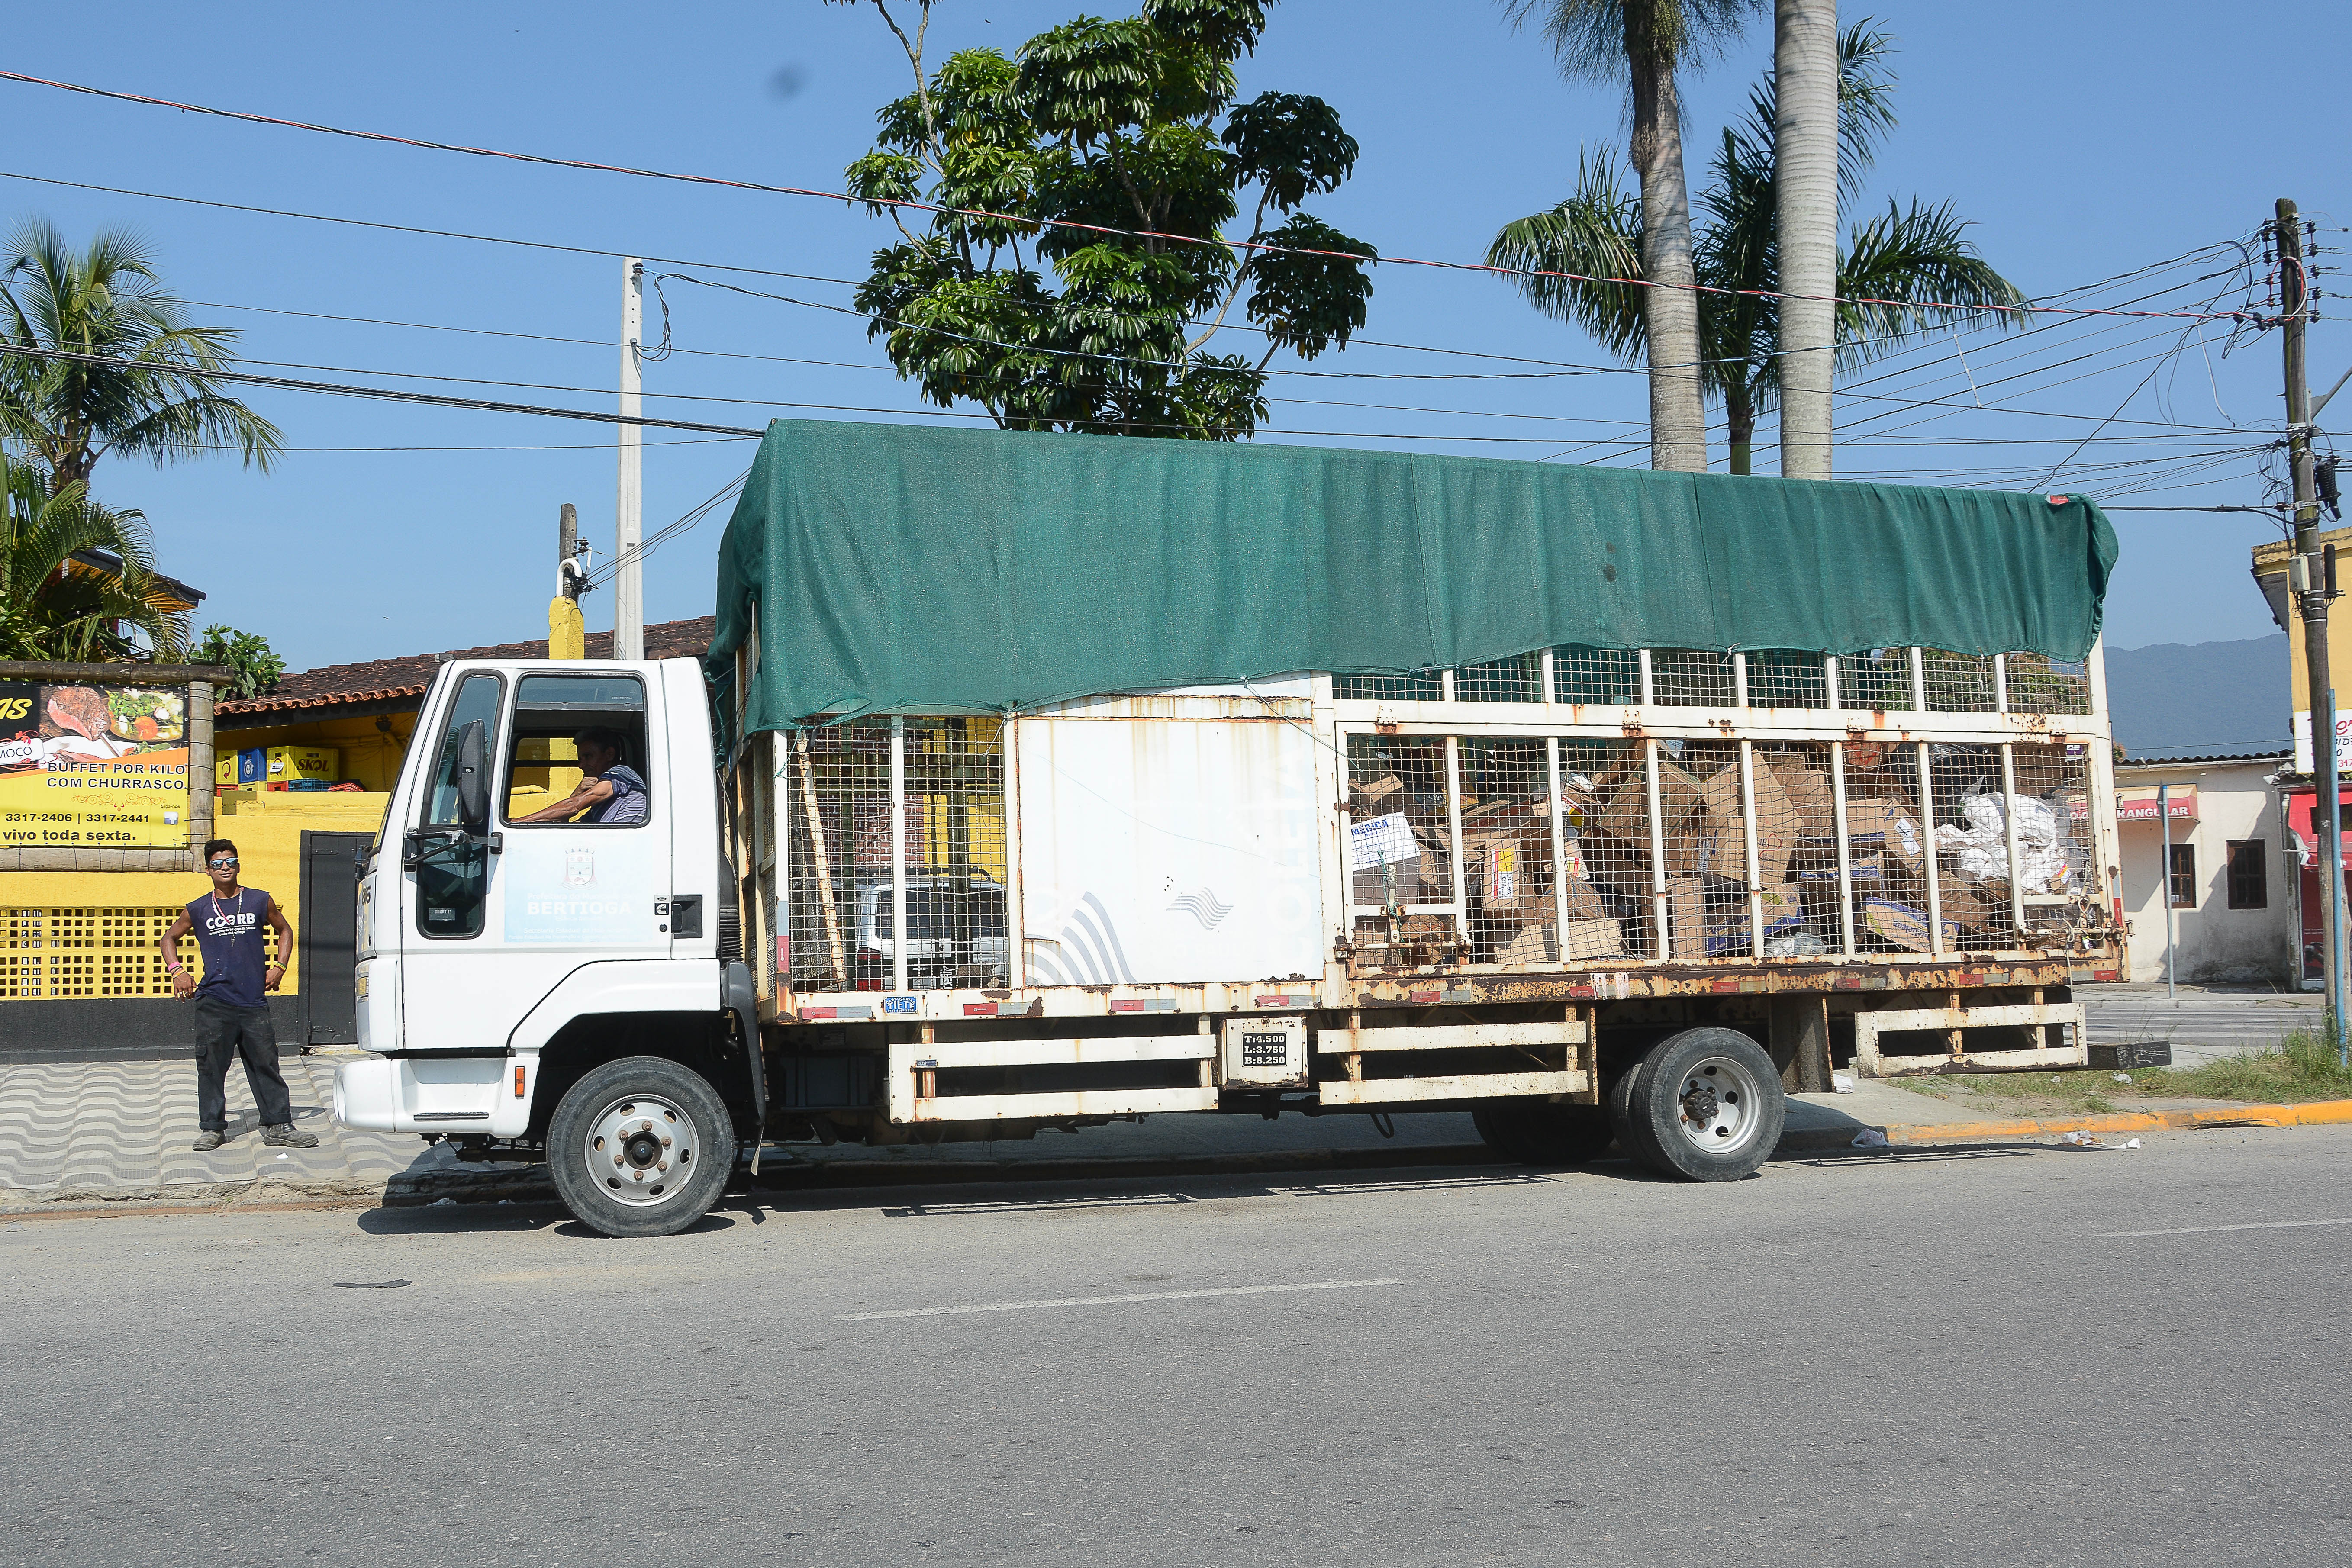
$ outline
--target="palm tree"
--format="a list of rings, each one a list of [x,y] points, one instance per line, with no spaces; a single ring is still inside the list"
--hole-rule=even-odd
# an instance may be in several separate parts
[[[1777,103],[1770,74],[1757,86],[1742,121],[1724,130],[1699,205],[1705,220],[1692,249],[1695,277],[1712,292],[1697,295],[1701,363],[1705,389],[1725,405],[1732,473],[1750,473],[1754,425],[1778,400],[1780,377],[1780,319],[1775,300],[1758,296],[1780,289],[1773,142]],[[1948,323],[2007,327],[2020,317],[1990,307],[2022,307],[2022,294],[1982,258],[1950,206],[1890,202],[1887,210],[1853,228],[1839,259],[1834,292],[1842,300],[1870,300],[1886,303],[1840,303],[1835,318],[1836,366],[1849,368]],[[1643,254],[1643,204],[1624,189],[1613,162],[1605,153],[1580,159],[1575,193],[1554,207],[1505,226],[1489,247],[1489,262],[1528,270],[1612,279],[1647,276],[1627,265]],[[1840,37],[1839,182],[1841,200],[1853,196],[1893,120],[1889,36],[1857,22]],[[1650,340],[1639,287],[1523,273],[1512,280],[1540,311],[1582,326],[1612,352],[1631,363],[1642,357]],[[1959,314],[1925,308],[1929,300],[1969,307]]]
[[[1701,472],[1707,467],[1700,367],[1700,324],[1679,114],[1677,69],[1701,65],[1738,30],[1764,0],[1502,0],[1515,26],[1538,16],[1564,76],[1629,84],[1631,116],[1630,156],[1640,181],[1642,209],[1652,220],[1637,232],[1639,267],[1605,275],[1647,279],[1657,286],[1637,289],[1649,363],[1653,468]]]
[[[1775,10],[1775,99],[1773,173],[1776,184],[1776,236],[1780,259],[1780,413],[1781,474],[1787,478],[1830,479],[1838,226],[1840,43],[1836,0],[1777,0]]]
[[[247,462],[265,470],[282,449],[278,427],[224,393],[205,373],[222,369],[234,331],[188,324],[179,300],[163,291],[145,245],[123,230],[103,230],[78,255],[46,220],[28,219],[13,234],[0,275],[0,437],[34,454],[57,489],[87,482],[98,458],[110,452],[163,463],[195,458],[221,446],[241,450]],[[9,349],[75,353],[128,363],[93,363],[47,358]]]
[[[131,634],[144,637],[147,653],[167,660],[184,652],[189,632],[185,616],[166,607],[172,598],[154,583],[149,534],[142,513],[110,510],[89,501],[86,486],[79,479],[58,487],[36,463],[16,461],[0,449],[0,658],[77,661],[130,658],[142,651]]]

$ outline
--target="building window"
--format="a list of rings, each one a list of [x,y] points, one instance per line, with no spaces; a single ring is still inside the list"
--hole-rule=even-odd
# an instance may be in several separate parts
[[[2261,839],[2228,842],[2228,908],[2234,910],[2259,910],[2267,908],[2267,844]]]
[[[2197,906],[2195,853],[2193,845],[2177,844],[2169,847],[2168,885],[2171,908],[2193,909]]]

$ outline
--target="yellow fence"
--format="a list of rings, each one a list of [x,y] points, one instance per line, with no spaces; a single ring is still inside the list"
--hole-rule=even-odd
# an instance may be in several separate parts
[[[179,907],[73,907],[0,908],[0,1000],[170,996],[173,991],[159,951],[163,931],[184,910]],[[202,978],[202,958],[192,932],[180,944],[181,958]],[[265,928],[266,956],[275,962],[278,939],[274,929]]]

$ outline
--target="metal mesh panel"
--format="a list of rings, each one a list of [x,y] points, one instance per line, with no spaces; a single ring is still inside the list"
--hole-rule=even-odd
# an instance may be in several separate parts
[[[2096,897],[2100,891],[2098,868],[2091,853],[2087,812],[2089,761],[2084,746],[2020,745],[2011,748],[2023,890],[2030,900],[2038,897]],[[2029,900],[2027,911],[2030,923],[2063,921],[2063,910],[2045,907],[2038,911]]]
[[[1458,763],[1462,798],[1462,845],[1472,963],[1543,963],[1557,959],[1549,799],[1549,767],[1544,741],[1461,739]]]
[[[1836,902],[1838,882],[1832,776],[1829,745],[1817,742],[1757,742],[1753,748],[1754,796],[1759,879],[1764,890],[1764,957],[1814,958],[1842,951],[1843,940]]]
[[[2000,752],[1998,746],[1938,743],[1930,746],[1938,889],[1951,943],[1961,950],[2003,946],[2011,921]]]
[[[1732,707],[1737,694],[1733,663],[1729,654],[1706,650],[1654,650],[1652,656],[1652,681],[1654,702],[1664,707]]]
[[[2049,714],[2087,714],[2091,711],[2088,662],[2059,660],[2037,654],[2011,654],[2005,661],[2009,709],[2017,712]]]
[[[1639,656],[1635,650],[1563,646],[1553,650],[1554,700],[1561,703],[1631,705],[1640,702]]]
[[[1997,709],[1992,657],[1967,655],[1929,650],[1924,653],[1924,677],[1928,711],[1992,712]]]
[[[899,943],[905,942],[909,987],[923,989],[1008,984],[1011,950],[1005,883],[1007,854],[1001,722],[989,718],[910,719],[905,721],[906,816],[903,837],[908,907],[903,923],[895,904],[891,835],[890,722],[876,720],[798,732],[792,737],[787,785],[792,791],[789,888],[791,982],[794,989],[883,989],[893,983]]]
[[[1927,883],[1934,858],[1925,828],[1916,746],[1877,742],[1845,742],[1843,746],[1845,777],[1848,851],[1853,869],[1853,918],[1857,950],[1866,952],[1916,952],[1929,951]],[[1937,802],[1936,821],[1943,820],[1943,803]]]
[[[1748,955],[1752,946],[1748,912],[1738,743],[1689,740],[1662,761],[1660,797],[1664,814],[1671,957],[1696,960]]]
[[[1634,741],[1577,739],[1559,742],[1562,795],[1565,808],[1564,858],[1553,892],[1566,903],[1570,937],[1566,961],[1651,955],[1656,951],[1645,746]]]
[[[1847,656],[1840,659],[1840,699],[1843,709],[1892,711],[1912,710],[1914,705],[1908,649],[1885,648]]]
[[[887,962],[903,933],[908,948],[909,986],[916,989],[1003,986],[1010,981],[1006,831],[1001,720],[978,717],[906,721],[908,930],[898,932],[886,888],[877,900],[876,927]],[[887,828],[881,835],[887,854]]]
[[[1358,822],[1398,813],[1405,816],[1419,854],[1411,858],[1352,873],[1350,900],[1357,906],[1382,907],[1391,895],[1398,905],[1452,904],[1451,826],[1444,741],[1440,739],[1358,735],[1348,736],[1347,755],[1350,818]]]
[[[1392,701],[1436,701],[1442,700],[1442,678],[1433,670],[1405,676],[1383,676],[1340,674],[1334,676],[1334,696],[1337,700]]]
[[[788,887],[791,984],[795,990],[877,988],[887,981],[888,967],[873,942],[874,894],[888,882],[889,735],[887,721],[868,721],[797,731],[790,737],[790,832]]]
[[[1544,700],[1540,656],[1533,653],[1508,659],[1464,667],[1456,672],[1454,687],[1456,700],[1478,702],[1541,703]]]
[[[1756,708],[1824,709],[1829,704],[1826,663],[1822,655],[1801,650],[1764,649],[1745,654],[1748,703]]]

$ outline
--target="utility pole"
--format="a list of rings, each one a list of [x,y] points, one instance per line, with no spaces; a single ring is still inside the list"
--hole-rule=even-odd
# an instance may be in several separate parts
[[[1774,168],[1780,299],[1778,304],[1780,395],[1780,468],[1783,478],[1827,479],[1832,477],[1832,400],[1837,283],[1839,140],[1839,48],[1836,0],[1776,0]]]
[[[642,578],[640,550],[642,518],[642,426],[632,422],[642,416],[640,342],[642,325],[643,262],[636,258],[625,258],[619,404],[618,465],[614,585],[615,609],[613,658],[635,661],[644,658]]]
[[[2304,626],[2307,687],[2310,700],[2315,812],[2323,869],[2320,879],[2325,926],[2326,1024],[2328,1043],[2340,1050],[2347,1037],[2340,1001],[2344,900],[2339,791],[2328,640],[2328,604],[2332,595],[2318,535],[2319,511],[2311,441],[2311,416],[2305,362],[2305,322],[2308,294],[2303,260],[2300,213],[2292,198],[2279,198],[2275,207],[2274,240],[2280,277],[2287,432],[2294,499],[2294,556],[2290,563],[2290,587],[2296,595]]]
[[[550,634],[548,657],[551,659],[584,659],[584,626],[579,603],[583,583],[578,560],[577,513],[571,502],[561,507],[559,529],[559,557],[555,596],[551,601],[549,615]]]

